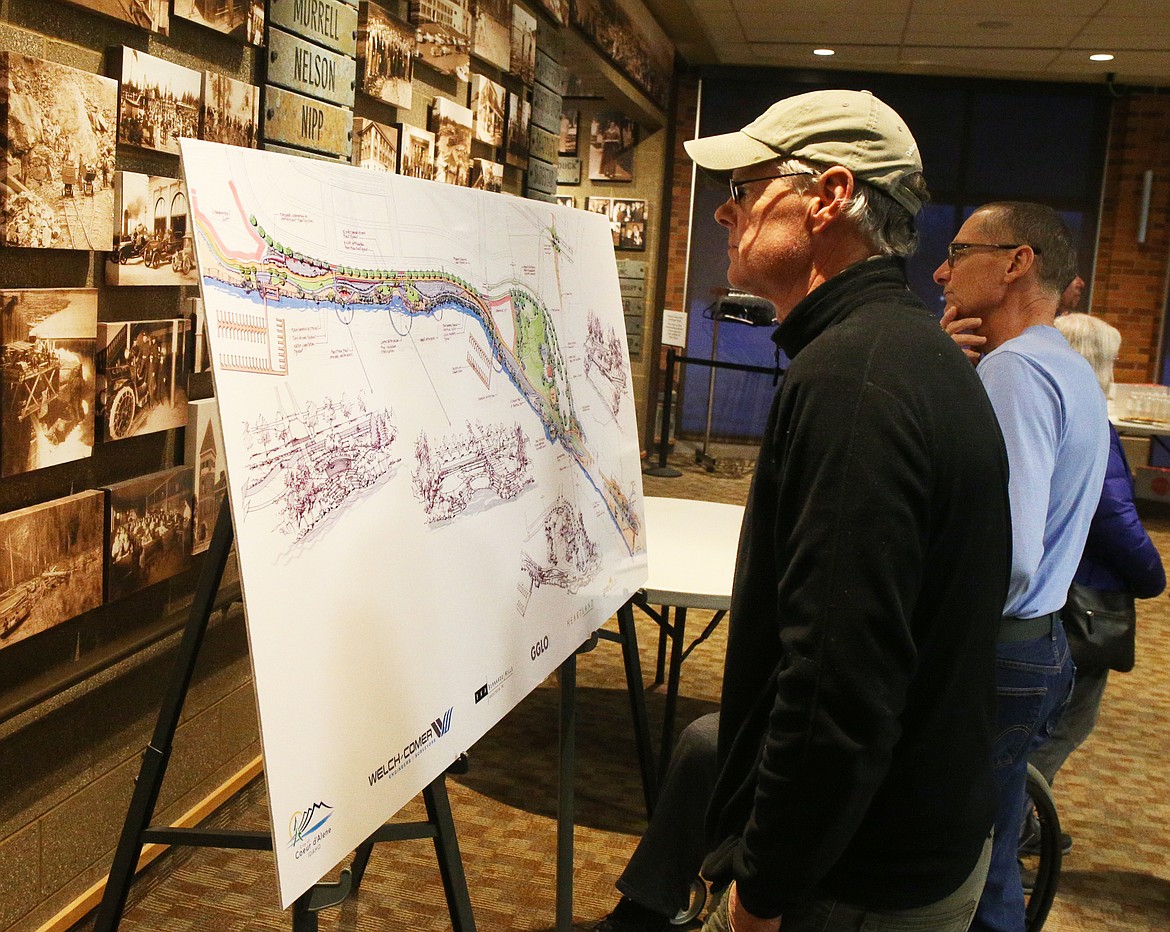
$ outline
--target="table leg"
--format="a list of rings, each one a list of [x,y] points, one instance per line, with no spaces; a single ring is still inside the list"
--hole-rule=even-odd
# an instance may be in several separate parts
[[[633,722],[635,741],[642,781],[647,815],[651,815],[655,806],[657,797],[657,782],[652,748],[650,739],[638,645],[632,602],[627,602],[617,612],[619,631],[621,638],[623,659]]]
[[[674,741],[674,721],[677,703],[685,635],[686,607],[675,607],[673,625],[665,624],[663,629],[671,632],[671,656],[668,670],[667,687],[664,709],[662,739],[659,752],[659,783],[664,780],[670,759]],[[664,614],[664,621],[669,621],[669,616]]]

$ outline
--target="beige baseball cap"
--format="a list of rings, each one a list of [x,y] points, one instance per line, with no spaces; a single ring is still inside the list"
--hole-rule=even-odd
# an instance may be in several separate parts
[[[794,157],[829,166],[839,165],[893,197],[914,216],[922,206],[920,199],[902,183],[906,175],[923,171],[918,147],[909,129],[898,113],[868,91],[824,90],[797,95],[779,101],[740,131],[683,142],[687,153],[699,167],[720,174],[778,158]]]

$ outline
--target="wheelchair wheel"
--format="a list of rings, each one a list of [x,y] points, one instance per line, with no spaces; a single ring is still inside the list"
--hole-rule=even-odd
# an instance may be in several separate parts
[[[671,924],[679,926],[685,925],[698,917],[706,904],[708,893],[706,884],[700,877],[696,877],[691,884],[691,897],[690,902],[686,908],[682,910],[671,920]]]
[[[1039,856],[1021,859],[1022,871],[1035,873],[1030,895],[1026,893],[1026,932],[1036,932],[1043,928],[1057,891],[1062,860],[1060,822],[1050,788],[1042,775],[1029,763],[1027,778],[1027,802],[1039,825]]]

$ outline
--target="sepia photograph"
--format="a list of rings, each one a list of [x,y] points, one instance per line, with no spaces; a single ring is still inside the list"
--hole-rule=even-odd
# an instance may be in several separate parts
[[[557,194],[555,197],[555,202],[561,206],[573,208],[576,206],[574,195],[563,195]]]
[[[613,199],[608,197],[601,197],[591,196],[586,198],[585,210],[604,215],[610,223],[612,243],[616,249],[620,238],[620,225],[614,222],[612,216]]]
[[[433,133],[406,123],[395,124],[399,131],[399,158],[398,173],[431,181],[434,177],[435,138]]]
[[[193,519],[194,468],[184,466],[106,486],[109,535],[109,549],[106,555],[106,601],[112,602],[185,571],[192,566],[191,544]]]
[[[569,25],[570,17],[570,5],[569,0],[537,0],[540,6],[549,13],[559,26],[565,26]]]
[[[505,163],[525,170],[528,166],[529,144],[529,128],[531,105],[526,97],[508,92],[508,112],[505,143]]]
[[[427,65],[441,74],[454,75],[461,81],[468,82],[471,76],[470,65],[470,34],[472,23],[468,0],[412,0],[410,7],[411,22],[415,24],[416,56]]]
[[[473,113],[473,129],[474,139],[497,147],[503,144],[506,92],[503,86],[484,76],[476,74],[472,76],[471,89],[471,109]]]
[[[518,5],[513,5],[509,66],[507,71],[519,76],[526,85],[534,84],[535,76],[537,29],[537,18]]]
[[[503,184],[503,164],[486,159],[474,158],[472,162],[470,186],[475,189],[498,193],[502,192]]]
[[[616,224],[618,232],[616,248],[626,250],[645,250],[647,207],[645,199],[613,198],[610,214],[611,224]]]
[[[174,319],[99,324],[96,355],[97,381],[97,414],[101,428],[100,436],[103,443],[185,425],[187,415],[186,320]]]
[[[95,349],[98,302],[98,289],[24,289],[0,291],[0,332],[2,336],[2,360],[0,370],[0,475],[6,477],[86,458],[92,454],[95,432]]]
[[[102,605],[105,503],[102,491],[91,490],[0,515],[0,650]]]
[[[262,45],[264,41],[265,9],[265,0],[174,0],[174,15],[230,36],[243,42],[254,45]]]
[[[358,36],[358,90],[391,106],[410,108],[412,103],[413,67],[417,44],[415,27],[393,16],[374,2],[361,3]]]
[[[510,62],[512,4],[511,0],[478,0],[475,4],[472,54],[504,71],[508,70]]]
[[[260,89],[256,86],[214,72],[204,71],[202,81],[200,138],[209,141],[244,147],[255,148],[258,144],[258,129]]]
[[[190,371],[196,374],[210,369],[209,346],[207,335],[206,317],[202,297],[190,297],[185,302],[186,351],[187,357],[190,361]]]
[[[606,56],[624,72],[662,108],[667,105],[674,66],[674,44],[642,3],[623,0],[573,0],[571,13],[574,24],[601,49]]]
[[[168,35],[170,30],[170,0],[64,0],[68,3],[130,24],[146,30]]]
[[[118,170],[114,178],[115,202],[115,228],[112,248],[105,263],[106,283],[112,285],[198,285],[198,278],[194,260],[192,231],[189,226],[187,195],[182,182],[177,179]]]
[[[576,156],[578,149],[578,126],[581,112],[575,108],[570,110],[562,110],[560,121],[558,155],[565,156]]]
[[[119,81],[118,142],[153,150],[179,154],[178,140],[182,137],[198,138],[199,106],[202,93],[202,73],[128,47],[121,47],[112,53],[115,74]]]
[[[637,124],[619,111],[600,111],[592,120],[590,134],[589,179],[593,181],[613,181],[628,182],[633,180],[633,149],[637,139]]]
[[[189,402],[188,421],[185,431],[185,449],[184,464],[194,470],[194,494],[192,540],[192,554],[201,553],[208,548],[222,502],[227,490],[226,465],[217,402],[213,397]]]
[[[439,97],[433,101],[431,116],[431,129],[435,136],[435,180],[459,186],[466,186],[469,181],[470,157],[472,130],[472,111],[448,99]]]
[[[4,51],[0,55],[0,207],[3,244],[14,247],[104,250],[112,235],[113,195],[110,184],[114,166],[116,143],[117,82],[63,65]]]
[[[396,173],[398,169],[399,153],[399,131],[396,127],[359,117],[355,117],[353,127],[352,163],[357,166],[370,169]]]

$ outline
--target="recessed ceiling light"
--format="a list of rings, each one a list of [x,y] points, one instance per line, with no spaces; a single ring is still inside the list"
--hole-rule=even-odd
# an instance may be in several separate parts
[[[1096,53],[1089,56],[1089,60],[1099,62],[1111,61],[1114,59],[1114,55],[1109,53]]]
[[[835,50],[826,48],[818,48],[813,50],[813,54],[817,56],[827,57],[835,55]]]

